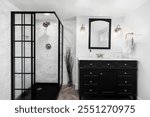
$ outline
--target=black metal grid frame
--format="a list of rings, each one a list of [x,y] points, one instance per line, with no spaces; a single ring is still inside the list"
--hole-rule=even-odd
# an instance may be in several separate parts
[[[63,25],[57,15],[54,11],[48,12],[50,11],[12,11],[11,14],[11,99],[14,100],[15,98],[15,90],[21,90],[23,94],[26,89],[25,88],[25,74],[31,74],[31,90],[33,95],[31,95],[31,99],[34,99],[34,85],[36,82],[36,23],[35,21],[37,12],[38,13],[50,13],[55,15],[58,20],[58,84],[59,88],[62,86],[63,80]],[[21,83],[22,89],[15,89],[15,74],[21,74],[22,79]],[[20,58],[21,60],[21,66],[23,66],[24,68],[21,67],[21,73],[15,73],[15,58]],[[15,40],[15,26],[21,26],[21,33],[23,32],[24,34],[21,34],[21,39],[22,40]],[[31,42],[31,57],[26,57],[25,54],[25,42]],[[25,59],[27,58],[31,58],[31,73],[26,73],[25,71]],[[25,26],[31,26],[31,41],[25,40],[25,30]],[[15,56],[15,43],[17,42],[21,42],[21,56]],[[31,25],[29,24],[25,24],[25,14],[31,14]],[[15,24],[15,14],[21,14],[21,24]],[[62,26],[62,45],[60,49],[60,46],[60,26]],[[60,69],[62,69],[62,75],[60,79],[60,76]],[[60,52],[62,52],[62,57],[60,60]],[[62,66],[60,66],[60,63],[62,63]],[[34,44],[34,48],[33,46]],[[60,61],[61,59],[62,61]],[[60,81],[61,79],[61,83]],[[25,73],[22,73],[23,72]]]

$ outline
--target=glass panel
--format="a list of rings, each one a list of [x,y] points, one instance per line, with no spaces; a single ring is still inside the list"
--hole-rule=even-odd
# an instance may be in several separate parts
[[[25,77],[25,89],[30,89],[31,87],[31,74],[26,74]]]
[[[22,91],[20,90],[15,90],[15,99],[21,99],[21,97]]]
[[[15,40],[21,40],[21,26],[15,26]]]
[[[31,59],[30,58],[26,58],[25,61],[25,72],[27,73],[31,73]]]
[[[21,24],[21,14],[15,14],[15,24]]]
[[[34,27],[32,25],[32,37],[31,41],[34,41]]]
[[[15,72],[20,73],[21,71],[21,59],[20,58],[16,58],[15,61]]]
[[[31,63],[33,67],[32,70],[33,74],[34,72],[34,59],[32,57],[32,63]]]
[[[21,42],[15,42],[15,56],[21,56]]]
[[[31,14],[25,14],[25,24],[31,24]]]
[[[31,90],[25,90],[24,92],[23,99],[26,100],[31,100]]]
[[[32,53],[32,57],[34,57],[34,43],[32,43],[32,49],[33,49]]]
[[[15,14],[15,24],[22,24],[20,25],[16,25],[14,28],[14,36],[13,36],[15,41],[17,41],[14,43],[15,53],[15,57],[23,57],[21,58],[15,58],[15,72],[18,73],[24,73],[25,70],[25,73],[31,73],[31,64],[32,64],[34,69],[34,61],[33,59],[33,63],[32,63],[31,62],[31,58],[22,58],[25,57],[31,57],[31,42],[27,42],[27,41],[31,41],[31,14],[24,14],[19,13],[21,14]],[[14,80],[15,89],[14,91],[14,95],[15,99],[31,99],[31,89],[30,91],[31,85],[31,74],[16,74],[14,73],[15,76],[13,80]],[[24,41],[23,39],[24,37],[26,42],[17,42],[20,41]],[[33,35],[34,33],[34,26],[33,28]],[[34,44],[33,46],[33,51],[34,49]],[[29,25],[26,25],[27,23]],[[23,78],[20,77],[24,76],[23,77]],[[33,54],[32,57],[34,54],[33,52]],[[22,62],[22,67],[21,65]],[[22,90],[17,90],[20,89]],[[27,89],[29,90],[24,90]],[[22,19],[21,18],[22,15]],[[22,20],[22,22],[20,21]],[[23,25],[24,23],[25,25]]]
[[[25,40],[30,40],[31,42],[31,27],[29,26],[25,26],[25,36],[24,34]]]
[[[41,82],[54,83],[58,83],[58,20],[54,14],[51,14],[45,15],[42,13],[37,13],[36,16],[36,51],[36,82]],[[49,49],[46,48],[46,44],[50,44],[51,46],[51,48]],[[44,23],[44,27],[43,25]]]
[[[62,36],[62,32],[63,28],[61,24],[60,25],[60,85],[62,82],[62,53],[63,55],[62,50],[62,41],[63,37]]]
[[[32,24],[34,24],[34,14],[31,14],[32,18]]]
[[[15,88],[18,89],[18,88],[21,89],[21,74],[15,74]]]
[[[22,83],[22,81],[24,81],[25,80],[25,89],[28,89],[31,88],[31,74],[25,74],[25,75],[23,74],[25,76],[25,79],[24,79],[21,81],[21,74],[17,74],[15,75],[15,87],[16,89],[22,89],[23,86],[21,87],[21,83]],[[24,84],[23,84],[24,85]]]
[[[25,42],[25,56],[27,57],[31,57],[31,42]]]

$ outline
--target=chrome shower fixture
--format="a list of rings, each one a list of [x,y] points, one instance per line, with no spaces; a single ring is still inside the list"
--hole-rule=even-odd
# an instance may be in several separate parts
[[[43,26],[47,28],[50,24],[51,23],[47,21],[43,23]]]

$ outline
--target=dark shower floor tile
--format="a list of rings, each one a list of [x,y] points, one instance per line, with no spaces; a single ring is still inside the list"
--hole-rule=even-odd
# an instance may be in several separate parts
[[[59,92],[59,88],[58,83],[36,83],[35,86],[35,100],[56,100],[58,96]]]

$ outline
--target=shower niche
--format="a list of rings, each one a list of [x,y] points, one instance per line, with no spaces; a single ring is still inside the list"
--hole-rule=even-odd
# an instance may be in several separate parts
[[[12,100],[52,100],[57,99],[59,92],[63,82],[63,26],[60,20],[56,14],[55,12],[21,12],[14,11],[12,12],[11,13],[11,96]]]

